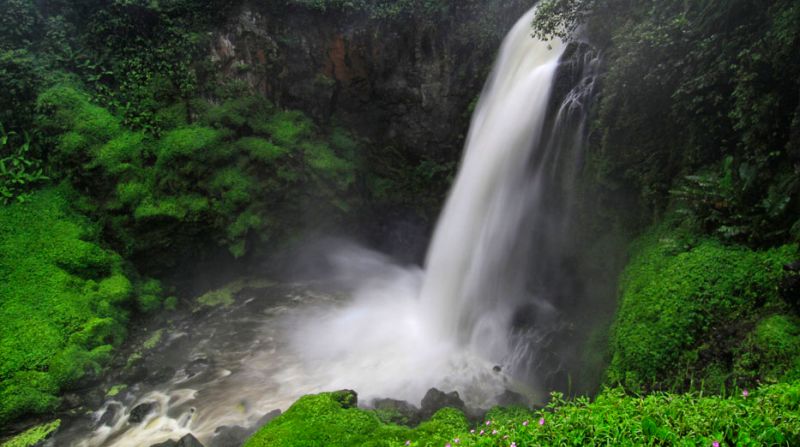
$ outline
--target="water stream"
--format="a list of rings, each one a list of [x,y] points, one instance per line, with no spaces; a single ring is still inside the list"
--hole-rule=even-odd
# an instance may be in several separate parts
[[[565,47],[559,41],[543,42],[529,37],[534,10],[528,11],[509,32],[474,114],[459,172],[435,231],[424,268],[402,266],[377,253],[351,246],[328,252],[333,270],[326,280],[345,293],[320,293],[326,285],[275,285],[245,292],[232,307],[213,310],[200,321],[191,317],[173,324],[162,347],[147,358],[151,372],[166,366],[175,372],[160,380],[141,380],[105,402],[96,412],[57,435],[54,445],[97,446],[147,446],[191,432],[208,446],[213,444],[218,426],[252,426],[270,410],[285,409],[302,394],[346,388],[358,390],[361,403],[376,397],[390,397],[418,404],[429,387],[458,391],[470,406],[487,408],[508,388],[535,400],[537,391],[525,375],[536,361],[536,323],[550,323],[556,312],[552,299],[531,284],[531,272],[543,273],[552,240],[562,237],[563,214],[546,205],[549,185],[574,166],[574,160],[559,168],[559,152],[565,144],[559,133],[547,130],[553,80]],[[131,423],[131,410],[141,403],[152,403],[155,409],[139,423]],[[559,108],[555,124],[573,108],[581,95],[573,95]],[[535,315],[534,324],[519,325],[520,312]],[[549,226],[559,229],[542,236]]]

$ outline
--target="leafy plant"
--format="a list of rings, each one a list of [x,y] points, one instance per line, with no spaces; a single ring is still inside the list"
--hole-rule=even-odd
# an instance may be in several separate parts
[[[0,161],[0,201],[6,205],[14,201],[23,202],[28,199],[30,190],[34,185],[48,180],[41,165],[40,161],[32,156],[30,136],[26,132],[21,142],[15,147],[11,147],[18,138],[15,132],[6,132],[1,122],[0,124]]]

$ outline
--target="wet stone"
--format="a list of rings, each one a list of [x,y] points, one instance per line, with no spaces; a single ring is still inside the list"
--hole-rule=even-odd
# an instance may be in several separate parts
[[[160,443],[151,445],[150,447],[205,447],[193,435],[188,434],[179,439],[178,441],[170,440]]]
[[[465,411],[465,404],[456,391],[445,393],[435,388],[431,388],[422,399],[421,408],[422,419],[426,419],[433,415],[437,411],[442,408],[450,407]]]
[[[277,417],[283,413],[280,409],[276,409],[267,413],[259,419],[256,423],[254,428],[258,429],[259,428],[267,424]]]
[[[109,405],[105,411],[99,419],[97,423],[97,428],[104,425],[109,426],[113,426],[114,421],[116,417],[118,409],[116,405]]]
[[[253,432],[253,431],[240,426],[222,426],[215,429],[215,434],[210,442],[209,447],[239,447],[243,445],[246,440]]]
[[[131,423],[140,423],[151,413],[155,410],[157,404],[154,402],[147,402],[138,405],[132,409],[128,421]]]

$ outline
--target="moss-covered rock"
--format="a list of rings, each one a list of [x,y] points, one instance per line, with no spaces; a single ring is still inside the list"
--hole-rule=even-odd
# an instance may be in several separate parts
[[[50,411],[58,405],[57,393],[63,387],[81,378],[87,369],[97,369],[109,359],[112,346],[119,344],[124,336],[127,317],[126,305],[133,295],[133,285],[123,272],[121,257],[98,246],[97,228],[72,210],[73,193],[68,188],[54,188],[35,193],[28,203],[0,207],[0,281],[4,285],[0,290],[0,425],[23,414]]]
[[[612,358],[607,379],[610,384],[621,384],[632,389],[684,389],[697,386],[719,391],[720,387],[733,384],[750,385],[753,380],[765,378],[754,371],[751,375],[733,374],[734,359],[754,353],[739,347],[741,342],[764,316],[789,311],[776,292],[783,274],[782,265],[797,257],[797,246],[791,245],[760,251],[734,245],[726,245],[710,239],[696,240],[665,225],[645,235],[634,244],[634,254],[621,279],[621,294],[618,312],[611,333]],[[751,346],[755,351],[759,332],[763,332],[758,325]]]

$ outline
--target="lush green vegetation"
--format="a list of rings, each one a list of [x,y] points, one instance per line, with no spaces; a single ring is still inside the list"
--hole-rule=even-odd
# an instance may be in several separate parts
[[[689,233],[664,226],[638,239],[633,256],[620,281],[621,295],[610,347],[612,355],[607,380],[637,391],[657,389],[680,390],[696,388],[719,392],[734,386],[742,387],[785,378],[786,373],[796,379],[800,351],[788,348],[797,340],[798,320],[778,294],[778,285],[783,275],[783,265],[798,258],[797,245],[788,245],[768,250],[756,251],[740,246],[727,246],[715,240],[693,238]]]
[[[460,411],[450,408],[441,409],[428,420],[414,429],[390,424],[384,424],[375,412],[357,408],[354,395],[349,390],[302,397],[283,414],[271,422],[247,441],[245,447],[272,446],[299,446],[320,445],[345,447],[354,445],[377,446],[399,445],[408,440],[419,440],[424,443],[419,445],[441,445],[467,429],[467,420]]]
[[[341,400],[350,394],[340,392],[302,397],[284,414],[256,433],[245,445],[249,447],[261,446],[358,445],[381,446],[422,446],[463,445],[468,446],[609,445],[723,445],[755,446],[764,445],[793,445],[800,441],[800,382],[767,386],[756,390],[742,390],[725,397],[690,394],[679,395],[656,393],[640,397],[628,395],[620,389],[606,389],[593,400],[586,398],[567,400],[555,392],[546,408],[538,410],[519,408],[495,408],[486,415],[486,420],[470,430],[464,417],[457,409],[444,408],[414,429],[383,423],[370,411],[353,408]]]
[[[0,213],[0,280],[4,285],[0,290],[0,418],[1,425],[27,412],[42,412],[57,408],[59,390],[81,378],[88,371],[99,372],[100,366],[108,360],[113,347],[122,341],[128,316],[127,306],[137,291],[118,254],[98,246],[99,227],[74,211],[69,205],[79,197],[67,187],[36,192],[27,203],[19,203],[5,206]]]

